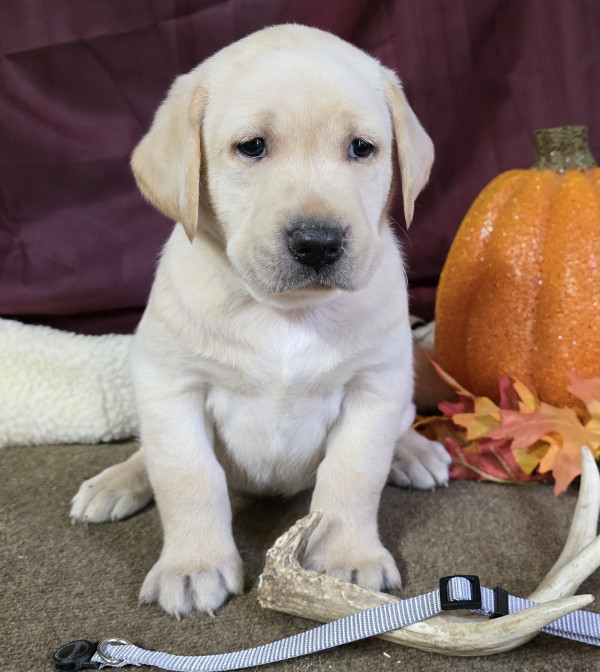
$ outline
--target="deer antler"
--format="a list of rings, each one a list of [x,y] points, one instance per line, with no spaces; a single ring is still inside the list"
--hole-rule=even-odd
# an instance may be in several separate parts
[[[596,537],[600,502],[600,476],[591,452],[582,448],[582,475],[579,495],[569,535],[560,557],[529,599],[541,603],[536,606],[498,619],[490,620],[479,614],[456,615],[445,613],[379,636],[385,639],[424,650],[448,655],[467,656],[487,655],[513,649],[535,637],[541,628],[564,615],[588,605],[594,598],[590,595],[573,596],[576,589],[600,564],[600,536]],[[304,550],[309,536],[320,520],[321,513],[316,511],[297,522],[290,530],[279,538],[268,552],[265,568],[259,582],[258,598],[262,607],[323,622],[329,621],[397,600],[394,596],[369,590],[301,567],[297,559]]]

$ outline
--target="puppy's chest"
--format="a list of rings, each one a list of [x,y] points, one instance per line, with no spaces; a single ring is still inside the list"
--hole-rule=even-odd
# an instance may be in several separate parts
[[[327,434],[339,414],[345,385],[352,366],[345,362],[338,348],[322,342],[310,334],[295,333],[284,338],[267,341],[241,369],[233,367],[214,378],[207,394],[207,410],[213,421],[225,462],[244,473],[248,488],[265,491],[290,492],[308,486],[320,459]]]

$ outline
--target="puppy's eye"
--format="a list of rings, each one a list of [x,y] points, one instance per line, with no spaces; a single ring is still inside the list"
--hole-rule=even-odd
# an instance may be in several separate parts
[[[245,156],[252,158],[263,158],[266,154],[266,148],[264,140],[259,137],[257,137],[238,144],[237,147],[238,151]]]
[[[372,154],[374,147],[372,144],[361,138],[355,138],[351,143],[350,147],[349,152],[350,157],[359,159],[361,158],[365,158]]]

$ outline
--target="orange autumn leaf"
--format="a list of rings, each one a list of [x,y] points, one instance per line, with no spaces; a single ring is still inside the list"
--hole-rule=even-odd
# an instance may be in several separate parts
[[[600,430],[591,430],[583,426],[577,414],[570,408],[558,408],[542,402],[537,410],[528,413],[500,410],[501,424],[487,435],[495,439],[512,439],[512,450],[526,449],[542,439],[550,444],[550,450],[544,457],[540,466],[542,472],[551,470],[555,480],[555,494],[563,492],[571,481],[581,473],[581,447],[587,445],[596,453],[600,447]],[[551,440],[550,435],[557,435],[561,439]]]
[[[546,473],[551,472],[554,466],[556,458],[561,449],[562,445],[558,437],[548,436],[546,444],[547,445],[545,454],[540,458],[539,469],[541,473]]]
[[[546,479],[550,471],[555,481],[555,494],[561,494],[581,471],[581,446],[588,446],[596,457],[600,456],[600,378],[582,379],[574,370],[567,373],[570,383],[567,390],[583,402],[585,408],[559,408],[540,401],[535,390],[517,379],[502,378],[499,382],[500,402],[499,407],[486,397],[477,397],[461,386],[432,361],[438,373],[458,394],[458,402],[442,402],[438,408],[446,417],[429,420],[428,431],[447,446],[454,459],[451,478],[474,478],[499,482],[523,482]]]
[[[569,408],[560,408],[541,403],[539,409],[530,413],[524,414],[518,411],[500,410],[501,425],[490,432],[491,438],[513,438],[513,448],[524,448],[533,444],[548,434],[557,433],[563,437],[563,443],[579,443],[578,451],[589,440],[594,440],[597,448],[600,443],[600,434],[595,436],[588,433],[573,410]]]
[[[590,418],[596,424],[600,424],[600,378],[586,379],[581,378],[574,370],[566,372],[570,382],[566,389],[582,401],[585,405]]]

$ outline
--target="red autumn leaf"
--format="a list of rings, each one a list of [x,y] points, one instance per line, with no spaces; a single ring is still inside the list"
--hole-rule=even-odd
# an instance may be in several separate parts
[[[513,381],[506,377],[502,377],[499,382],[500,400],[499,405],[501,409],[510,410],[518,410],[521,399],[514,386]]]
[[[533,477],[522,470],[515,460],[510,447],[510,440],[493,441],[489,439],[471,443],[466,446],[462,446],[450,436],[445,442],[445,447],[453,458],[453,464],[450,471],[450,478],[455,479],[475,478],[480,481],[491,481],[499,483],[523,483],[535,480],[548,480],[540,474]]]
[[[459,402],[454,402],[446,401],[439,403],[438,408],[444,415],[451,417],[459,413],[468,413],[473,411],[474,407],[474,397],[464,395],[458,391]]]
[[[463,459],[463,450],[459,444],[451,437],[447,437],[444,442],[444,445],[453,460],[451,465],[449,474],[450,478],[456,480],[477,479],[481,481],[485,480],[485,475],[479,475],[469,466],[467,461]]]

